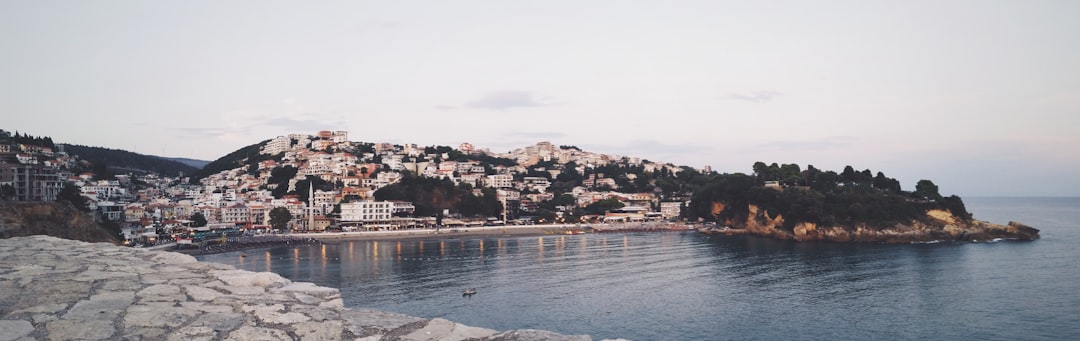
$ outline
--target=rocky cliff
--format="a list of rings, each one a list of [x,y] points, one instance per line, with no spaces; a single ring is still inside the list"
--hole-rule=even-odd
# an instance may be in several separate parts
[[[102,242],[117,243],[119,238],[97,224],[90,215],[80,211],[68,203],[46,202],[22,202],[0,201],[0,238],[9,238],[21,236],[46,235],[67,239],[91,242]]]
[[[732,234],[749,234],[774,238],[801,241],[859,242],[874,243],[903,243],[945,241],[988,241],[996,239],[1025,240],[1034,240],[1039,238],[1039,230],[1016,222],[1000,225],[974,219],[968,220],[958,219],[949,212],[942,210],[931,210],[926,212],[927,219],[889,226],[871,226],[867,224],[860,224],[851,227],[835,226],[821,226],[807,222],[797,222],[792,229],[784,228],[784,217],[780,214],[772,215],[754,205],[750,205],[746,221],[734,222],[732,230],[726,230]]]

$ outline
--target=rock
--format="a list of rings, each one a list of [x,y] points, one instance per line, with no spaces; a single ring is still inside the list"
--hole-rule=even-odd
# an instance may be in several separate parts
[[[593,339],[586,335],[567,336],[547,331],[527,329],[522,330],[516,330],[504,332],[485,339],[485,340],[496,341],[590,341]]]
[[[162,306],[158,307],[146,305],[133,305],[127,309],[125,317],[123,321],[124,325],[130,327],[163,327],[174,328],[183,325],[200,313],[187,308]]]
[[[202,287],[189,285],[190,286],[184,286],[184,289],[190,298],[196,301],[212,301],[223,294],[213,289],[206,288]]]
[[[331,288],[318,286],[313,283],[301,282],[291,283],[275,290],[277,291],[297,293],[301,293],[314,296],[323,297],[327,297],[339,294],[339,290],[335,288]]]
[[[259,273],[242,270],[215,270],[210,272],[227,285],[237,287],[267,287],[273,285],[278,285],[283,286],[291,282],[274,273],[263,272]]]
[[[0,320],[0,341],[7,341],[16,340],[24,336],[28,335],[34,331],[34,326],[30,322],[21,320]]]
[[[341,313],[342,317],[346,323],[346,328],[355,335],[360,336],[369,336],[377,334],[385,334],[406,325],[424,321],[424,319],[400,314],[367,309],[350,309]]]
[[[217,337],[218,332],[212,328],[208,327],[186,327],[178,330],[174,333],[168,335],[166,339],[168,341],[208,341],[213,340]]]
[[[926,212],[927,219],[889,226],[870,226],[866,224],[860,224],[856,226],[821,226],[806,222],[797,222],[791,230],[784,229],[784,217],[779,214],[774,215],[754,205],[748,205],[748,218],[743,222],[734,225],[738,228],[731,231],[744,231],[737,234],[749,234],[778,239],[805,241],[853,242],[868,243],[905,243],[939,241],[987,241],[997,239],[1026,240],[1034,240],[1039,238],[1038,230],[1022,224],[1012,222],[1008,225],[1004,226],[971,219],[960,219],[943,210],[930,210]]]
[[[182,301],[186,300],[186,296],[181,292],[180,287],[174,285],[158,284],[157,285],[153,285],[139,291],[136,295],[142,301],[163,301],[167,302]]]
[[[283,330],[248,326],[244,326],[229,334],[229,336],[224,340],[231,341],[252,341],[275,340],[288,340],[292,338]]]
[[[110,339],[115,332],[115,330],[110,320],[70,320],[63,319],[46,323],[46,328],[49,340],[103,340]]]
[[[113,320],[123,311],[134,302],[134,293],[130,292],[106,292],[94,295],[87,300],[80,301],[73,306],[67,313],[62,316],[62,319],[69,320]]]
[[[339,321],[327,321],[323,322],[314,322],[298,323],[293,326],[295,333],[303,340],[337,340],[342,339],[342,335],[344,331],[343,324]]]
[[[444,340],[447,341],[458,341],[470,339],[475,339],[487,337],[495,334],[495,330],[467,326],[458,324],[441,318],[436,318],[429,321],[426,326],[401,337],[401,340],[412,341]]]

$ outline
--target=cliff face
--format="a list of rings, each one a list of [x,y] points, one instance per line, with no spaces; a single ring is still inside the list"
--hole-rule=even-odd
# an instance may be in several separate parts
[[[830,226],[819,226],[813,223],[803,222],[796,223],[792,230],[783,229],[784,219],[782,215],[772,215],[754,205],[750,205],[747,220],[732,227],[744,230],[745,234],[750,234],[780,239],[789,239],[799,241],[863,242],[874,243],[903,243],[941,241],[987,241],[999,238],[1021,240],[1033,240],[1039,238],[1039,230],[1016,222],[1011,222],[1007,225],[1000,225],[977,220],[965,221],[958,219],[946,210],[932,210],[927,212],[927,221],[914,221],[910,223],[891,226],[869,226],[862,224],[852,227]]]
[[[115,244],[119,241],[118,236],[114,236],[95,222],[91,216],[66,203],[24,202],[14,202],[2,201],[0,205],[0,238],[9,238],[22,236],[47,235],[61,238],[91,242],[106,242]]]

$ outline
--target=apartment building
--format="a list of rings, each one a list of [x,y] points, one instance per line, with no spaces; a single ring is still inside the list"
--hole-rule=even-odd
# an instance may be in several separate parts
[[[42,165],[32,164],[4,163],[0,163],[0,185],[6,184],[14,187],[15,191],[13,200],[20,201],[55,201],[57,196],[62,188],[63,184],[55,168]]]
[[[348,203],[341,203],[341,221],[344,223],[360,223],[364,225],[373,225],[386,224],[390,222],[394,208],[394,203],[389,201],[377,201],[365,200]]]

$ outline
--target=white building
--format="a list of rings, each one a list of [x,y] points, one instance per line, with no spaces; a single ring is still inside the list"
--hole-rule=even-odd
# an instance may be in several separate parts
[[[341,221],[345,223],[360,223],[366,225],[371,225],[388,224],[391,219],[394,207],[394,203],[387,201],[376,201],[367,200],[341,204]]]
[[[250,218],[248,207],[242,204],[238,204],[230,206],[221,209],[221,218],[220,222],[225,223],[241,223],[248,222]]]
[[[499,188],[509,188],[513,186],[513,176],[509,174],[498,174],[494,175],[490,175],[486,177],[485,183],[488,187]]]
[[[348,135],[346,131],[334,131],[332,135],[332,141],[335,143],[344,143],[348,141]]]
[[[289,149],[292,140],[288,137],[284,136],[279,136],[269,141],[261,151],[262,154],[266,154],[275,155],[283,152]]]
[[[661,202],[660,205],[661,216],[665,219],[674,219],[679,217],[681,213],[681,208],[682,202]]]

